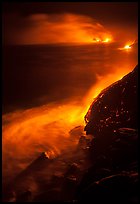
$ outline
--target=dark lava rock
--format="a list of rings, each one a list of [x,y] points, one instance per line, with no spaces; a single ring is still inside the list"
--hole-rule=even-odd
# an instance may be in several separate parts
[[[71,175],[79,173],[80,170],[78,164],[76,163],[72,163],[69,167],[65,173],[65,176],[71,176]]]
[[[120,80],[114,83],[110,86],[103,90],[97,97],[91,105],[91,106],[88,112],[85,117],[87,124],[85,128],[86,133],[94,135],[98,132],[98,137],[101,135],[104,130],[108,130],[108,132],[115,132],[117,127],[118,128],[125,127],[137,129],[137,106],[138,92],[137,94],[138,86],[138,65],[137,65],[134,70],[125,76]]]
[[[16,201],[17,202],[30,202],[32,199],[32,194],[30,190],[27,190],[21,194],[17,196]]]
[[[63,201],[63,199],[60,189],[55,188],[53,189],[49,189],[43,190],[45,191],[41,193],[35,197],[33,201],[36,202],[54,202]]]
[[[96,159],[100,154],[104,154],[109,148],[115,151],[116,147],[118,150],[117,152],[123,155],[128,153],[129,154],[137,151],[137,141],[138,135],[137,131],[138,127],[137,109],[137,105],[138,93],[137,94],[138,86],[138,66],[136,66],[134,70],[125,76],[121,79],[105,89],[100,93],[92,104],[88,112],[85,117],[87,124],[85,128],[86,134],[90,134],[94,136],[94,138],[92,141],[91,150],[93,150],[92,156]],[[136,153],[135,156],[136,158]]]
[[[129,203],[129,202],[134,203],[138,203],[139,198],[138,195],[138,173],[132,172],[121,172],[120,174],[112,175],[103,178],[92,183],[86,187],[83,191],[80,196],[79,201],[85,201],[89,200],[96,201],[116,201],[118,202],[123,201]]]
[[[114,201],[130,203],[138,203],[139,199],[138,194],[138,134],[137,103],[138,95],[137,91],[138,87],[138,66],[136,66],[134,70],[125,76],[120,80],[116,82],[102,91],[97,97],[92,104],[88,112],[85,117],[87,124],[85,128],[86,134],[93,135],[93,140],[91,141],[90,152],[92,163],[92,165],[85,174],[77,189],[76,195],[75,197],[80,201],[84,200],[101,201]]]
[[[78,147],[84,149],[86,149],[90,147],[92,139],[93,139],[92,136],[87,137],[89,136],[85,137],[87,136],[81,136],[79,139]]]

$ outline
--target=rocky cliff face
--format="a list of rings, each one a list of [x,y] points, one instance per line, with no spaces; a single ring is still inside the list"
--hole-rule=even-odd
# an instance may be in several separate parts
[[[85,118],[87,122],[85,129],[87,135],[90,134],[94,136],[92,142],[90,150],[91,157],[93,165],[92,166],[85,175],[80,184],[76,196],[80,202],[82,200],[103,201],[114,201],[121,202],[119,201],[135,203],[139,202],[138,195],[138,164],[137,166],[138,158],[138,149],[137,145],[138,139],[137,108],[138,72],[138,66],[136,66],[134,70],[120,80],[103,90],[98,96],[91,106]]]

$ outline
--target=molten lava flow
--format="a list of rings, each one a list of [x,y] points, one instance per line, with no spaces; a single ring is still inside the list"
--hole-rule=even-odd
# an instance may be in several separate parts
[[[102,40],[98,38],[97,37],[96,42],[100,42]]]
[[[97,37],[98,38],[94,38],[93,41],[95,43],[109,43],[113,41],[112,37],[107,37],[102,39]]]
[[[127,43],[124,47],[120,48],[117,49],[121,50],[130,50],[131,48],[132,47],[128,44]]]
[[[97,76],[98,81],[95,85],[95,87],[94,85],[86,96],[85,95],[84,102],[86,109],[82,109],[84,110],[85,121],[88,122],[87,119],[88,115],[90,115],[90,107],[94,100],[102,90],[110,85],[116,81],[120,80],[121,78],[129,72],[132,71],[127,67],[122,68],[124,69],[117,70],[116,68],[117,71],[113,73],[111,73],[107,75],[106,76],[106,77]]]
[[[131,49],[131,46],[130,45],[126,45],[125,44],[124,49]]]
[[[102,41],[106,43],[113,41],[111,39],[111,38],[106,38],[106,39]]]
[[[136,42],[136,40],[132,40],[134,41],[129,41],[124,47],[120,48],[117,49],[121,50],[130,50],[132,47]]]

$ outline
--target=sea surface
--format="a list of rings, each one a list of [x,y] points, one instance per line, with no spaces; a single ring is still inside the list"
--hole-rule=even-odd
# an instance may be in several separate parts
[[[77,45],[79,44],[71,45],[31,45],[9,46],[5,46],[3,49],[3,113],[7,113],[19,109],[24,109],[45,104],[51,102],[60,102],[64,100],[75,100],[80,101],[97,81],[99,77],[106,77],[106,75],[115,73],[115,71],[121,72],[121,70],[127,70],[126,73],[132,70],[136,65],[138,60],[137,47],[134,47],[130,50],[118,50],[122,45],[115,43],[109,44],[99,44]]]

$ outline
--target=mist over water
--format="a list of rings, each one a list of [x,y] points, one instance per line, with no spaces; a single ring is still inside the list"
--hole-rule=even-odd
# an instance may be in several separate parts
[[[7,182],[8,179],[17,175],[20,171],[24,169],[43,151],[52,150],[56,156],[61,155],[66,151],[71,153],[79,142],[79,135],[83,135],[84,117],[89,106],[95,96],[104,88],[122,77],[129,72],[133,70],[137,63],[137,48],[133,47],[131,51],[119,50],[120,45],[115,43],[111,44],[99,45],[92,44],[84,45],[77,44],[73,45],[36,45],[12,46],[4,47],[3,90],[3,123],[2,136],[3,170],[3,182]],[[70,136],[70,131],[77,126],[81,126],[76,136]]]

